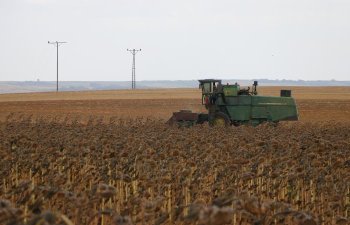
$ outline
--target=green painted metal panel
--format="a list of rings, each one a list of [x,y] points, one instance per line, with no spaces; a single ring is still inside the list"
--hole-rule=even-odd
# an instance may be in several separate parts
[[[249,120],[250,118],[251,110],[251,106],[227,106],[227,110],[231,119],[231,120],[235,120],[239,121],[244,120]]]
[[[235,97],[226,96],[218,98],[217,104],[220,105],[251,105],[251,96],[237,96]]]
[[[255,106],[278,106],[291,105],[295,105],[294,99],[289,97],[275,97],[257,96],[252,96],[252,105]]]
[[[267,119],[268,117],[269,112],[268,111],[267,107],[263,107],[265,106],[261,107],[252,107],[252,111],[251,114],[252,112],[251,118],[256,119]]]
[[[230,85],[228,86],[224,86],[223,89],[224,95],[228,97],[231,96],[236,96],[238,95],[239,87],[240,86],[234,85]]]
[[[231,97],[225,96],[221,98],[218,102],[218,104],[223,105],[238,105],[238,98],[240,97],[235,96],[237,97]]]
[[[293,98],[289,97],[279,97],[257,96],[243,96],[222,96],[218,98],[216,104],[220,106],[225,106],[231,120],[240,121],[256,120],[261,121],[267,120],[268,121],[277,121],[284,120],[293,119],[297,118],[298,114],[295,102]]]
[[[269,111],[271,120],[274,121],[285,120],[289,118],[293,118],[297,117],[298,113],[297,112],[296,107],[292,106],[293,105],[289,105],[287,106],[280,106],[270,107]]]
[[[239,96],[238,99],[238,105],[251,105],[252,100],[252,96]]]
[[[285,119],[297,117],[298,114],[297,111],[294,99],[289,97],[273,97],[257,96],[253,96],[252,99],[252,117],[254,118],[258,118],[265,119],[265,118],[270,121],[274,121],[285,120]]]

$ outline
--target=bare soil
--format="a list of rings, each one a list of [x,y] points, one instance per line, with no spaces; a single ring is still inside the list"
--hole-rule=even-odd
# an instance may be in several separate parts
[[[103,116],[106,121],[113,117],[129,118],[142,117],[147,117],[163,119],[169,118],[173,112],[182,109],[189,109],[198,112],[206,111],[200,102],[200,90],[196,89],[151,89],[149,90],[125,90],[103,91],[71,92],[47,93],[11,94],[4,94],[0,95],[0,121],[4,121],[7,115],[11,113],[31,115],[34,117],[75,117],[81,120],[86,120],[91,116]],[[260,95],[278,96],[280,89],[292,89],[292,95],[296,98],[301,121],[350,121],[350,87],[259,87]]]

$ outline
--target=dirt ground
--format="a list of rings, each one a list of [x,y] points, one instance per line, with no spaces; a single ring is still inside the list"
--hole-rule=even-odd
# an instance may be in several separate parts
[[[33,115],[33,118],[40,117],[61,117],[63,118],[67,116],[81,120],[86,120],[91,116],[100,116],[107,120],[112,117],[132,118],[139,117],[148,117],[166,119],[170,117],[173,112],[182,109],[189,109],[198,112],[205,110],[200,101],[200,90],[196,89],[160,89],[154,90],[149,89],[147,90],[125,90],[70,92],[48,93],[12,94],[4,94],[0,95],[0,121],[4,121],[10,113],[26,115]],[[350,87],[259,87],[259,94],[264,95],[279,96],[279,89],[292,89],[292,95],[296,98],[298,107],[300,120],[313,122],[322,121],[350,121]]]

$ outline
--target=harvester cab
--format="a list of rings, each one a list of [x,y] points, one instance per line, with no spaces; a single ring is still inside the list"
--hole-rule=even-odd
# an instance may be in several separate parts
[[[207,109],[210,104],[214,104],[219,97],[225,98],[225,96],[240,96],[247,95],[251,96],[254,95],[258,95],[257,89],[258,83],[257,81],[254,81],[253,85],[251,90],[250,87],[246,88],[241,88],[239,84],[238,83],[232,84],[227,83],[226,85],[222,85],[222,84],[221,80],[207,79],[204,80],[199,80],[199,88],[202,89],[202,105],[205,105]]]
[[[208,112],[207,114],[203,113],[194,113],[189,110],[182,110],[179,112],[174,112],[168,123],[189,126],[196,124],[200,124],[206,121],[212,126],[227,126],[231,124],[235,125],[248,124],[255,126],[264,122],[271,122],[276,123],[285,120],[298,120],[298,112],[296,106],[295,101],[291,96],[291,90],[281,90],[281,94],[279,97],[273,96],[259,96],[257,90],[258,82],[254,81],[252,87],[245,88],[241,88],[238,83],[222,85],[222,80],[210,79],[205,79],[203,80],[199,80],[199,87],[202,91],[202,105],[204,105]]]
[[[217,95],[217,94],[222,93],[222,87],[221,80],[207,79],[205,80],[199,80],[199,88],[202,89],[202,105],[205,105],[207,109],[209,105],[212,104],[213,104],[213,99],[214,101]]]

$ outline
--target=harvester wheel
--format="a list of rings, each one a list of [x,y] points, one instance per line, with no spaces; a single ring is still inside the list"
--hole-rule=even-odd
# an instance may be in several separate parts
[[[219,112],[215,114],[214,118],[210,121],[210,125],[213,126],[221,127],[225,127],[230,125],[230,120],[228,116],[226,116],[228,115],[222,112]]]

